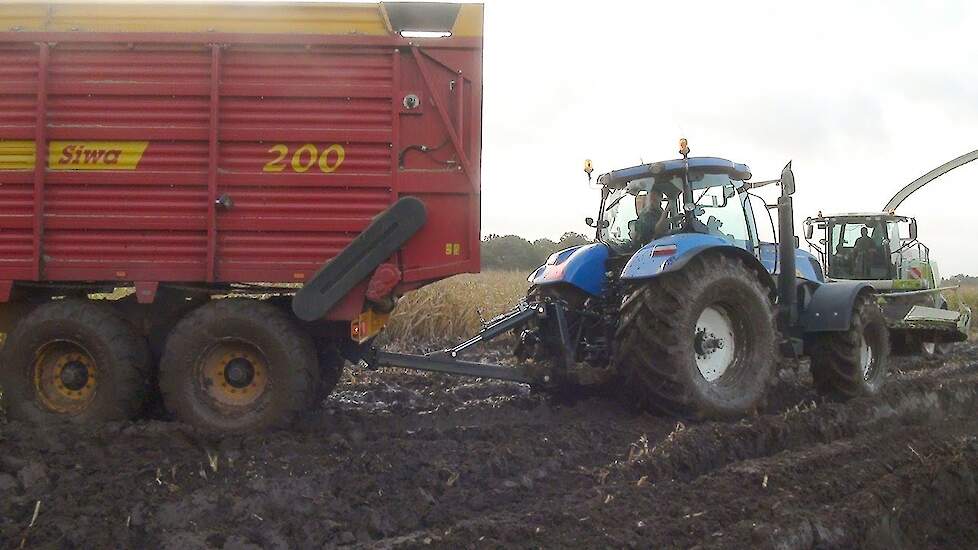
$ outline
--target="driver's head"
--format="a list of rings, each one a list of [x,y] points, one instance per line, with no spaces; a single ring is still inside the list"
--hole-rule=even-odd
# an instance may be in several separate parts
[[[868,228],[866,227],[862,227],[860,231],[862,237],[868,237]]]

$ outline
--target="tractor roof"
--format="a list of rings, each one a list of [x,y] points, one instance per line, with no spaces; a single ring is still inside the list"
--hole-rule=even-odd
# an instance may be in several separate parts
[[[683,171],[685,164],[684,159],[674,159],[629,167],[609,172],[598,177],[598,183],[605,185],[613,184],[622,185],[636,179]],[[719,173],[728,175],[732,180],[743,181],[751,178],[751,172],[747,165],[716,157],[689,157],[688,162],[690,170],[712,173]]]

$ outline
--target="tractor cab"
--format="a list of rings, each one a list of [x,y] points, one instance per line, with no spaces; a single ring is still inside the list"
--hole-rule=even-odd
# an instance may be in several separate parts
[[[683,158],[637,166],[610,172],[597,177],[603,189],[602,200],[597,222],[591,222],[597,229],[597,239],[618,254],[630,254],[657,239],[683,232],[704,234],[719,237],[738,247],[751,251],[758,245],[753,213],[742,183],[751,176],[746,165],[714,157],[696,157],[688,159],[688,170]],[[692,199],[688,198],[684,188],[684,177],[688,177]]]

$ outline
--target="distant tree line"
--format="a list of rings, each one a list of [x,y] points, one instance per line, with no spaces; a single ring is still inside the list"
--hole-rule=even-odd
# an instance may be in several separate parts
[[[508,235],[502,236],[494,234],[487,235],[481,242],[481,260],[483,269],[530,270],[542,265],[550,255],[557,251],[591,242],[589,238],[583,234],[572,232],[565,232],[557,242],[544,238],[531,241],[515,235]]]
[[[978,277],[961,274],[945,279],[945,284],[959,285],[973,287],[978,286]]]

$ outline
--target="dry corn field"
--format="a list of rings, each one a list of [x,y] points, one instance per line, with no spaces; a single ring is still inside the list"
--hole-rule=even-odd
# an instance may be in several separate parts
[[[488,271],[483,273],[459,275],[406,294],[399,303],[383,337],[383,343],[389,343],[399,347],[428,346],[439,346],[457,342],[474,334],[480,329],[480,310],[483,318],[489,319],[508,310],[524,297],[527,289],[526,273],[518,271]],[[978,315],[978,287],[964,286],[957,292],[948,292],[947,296],[952,308],[956,308],[959,300],[969,305],[974,312]]]
[[[442,345],[458,341],[474,334],[480,329],[480,314],[487,320],[512,308],[525,296],[528,285],[526,273],[514,271],[489,271],[484,273],[459,275],[406,294],[400,301],[385,332],[385,340],[397,346],[430,345]]]
[[[973,315],[978,315],[978,287],[970,286],[963,286],[956,292],[950,292],[946,294],[951,309],[956,309],[959,303],[963,302],[971,308]],[[978,328],[973,321],[971,329],[972,339],[978,334]]]

